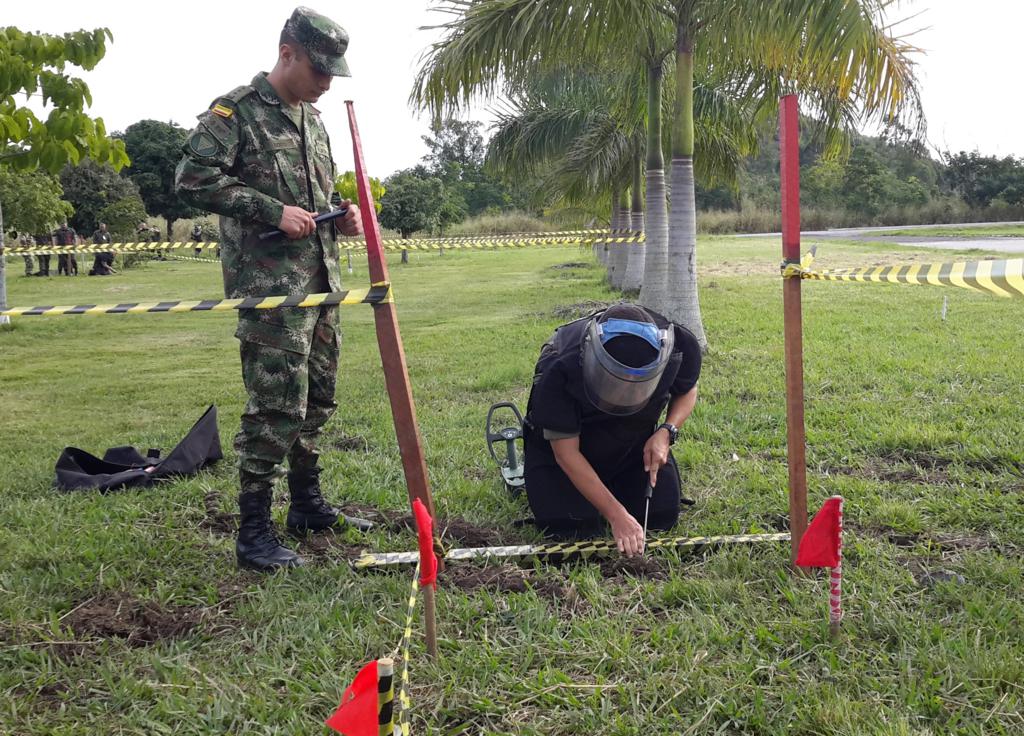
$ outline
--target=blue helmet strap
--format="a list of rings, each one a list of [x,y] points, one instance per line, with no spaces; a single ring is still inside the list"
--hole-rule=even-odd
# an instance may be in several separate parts
[[[602,323],[597,323],[602,346],[613,338],[628,335],[636,336],[643,339],[655,349],[660,351],[662,346],[662,339],[661,332],[654,323],[638,322],[630,320],[616,319],[612,318]]]

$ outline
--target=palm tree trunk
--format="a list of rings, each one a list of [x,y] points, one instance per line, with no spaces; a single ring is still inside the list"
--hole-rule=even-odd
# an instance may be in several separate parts
[[[693,42],[681,17],[677,30],[676,95],[674,113],[672,143],[671,188],[673,194],[668,249],[668,282],[664,315],[673,321],[686,327],[697,337],[703,353],[707,351],[707,341],[702,322],[698,294],[696,252],[696,216],[693,165],[694,143],[693,108]]]
[[[667,269],[668,216],[666,202],[664,163],[661,145],[661,88],[663,73],[662,64],[660,60],[651,63],[648,70],[648,122],[646,188],[646,248],[643,285],[638,300],[644,306],[660,312],[664,309]]]
[[[626,271],[622,287],[623,291],[630,292],[639,292],[643,283],[643,274],[646,246],[643,242],[627,245],[628,254]],[[642,163],[638,154],[634,159],[633,166],[633,181],[631,201],[631,230],[635,233],[642,233],[644,229],[644,223],[642,191]]]
[[[628,245],[620,243],[612,243],[610,247],[609,270],[609,280],[612,288],[622,290],[626,269],[628,262]],[[618,212],[618,224],[616,236],[621,237],[622,233],[629,230],[631,217],[628,204],[625,198],[626,192],[622,190],[616,205]]]
[[[613,183],[611,187],[611,199],[610,232],[614,233],[620,228],[621,212],[619,205],[619,190],[618,185]],[[605,241],[600,242],[601,252],[601,260],[606,267],[606,279],[610,284],[612,279],[613,259],[613,254],[612,245]]]

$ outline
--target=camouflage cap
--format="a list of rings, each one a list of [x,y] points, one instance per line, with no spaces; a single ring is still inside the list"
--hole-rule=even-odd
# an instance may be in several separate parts
[[[349,69],[344,57],[349,41],[348,33],[339,25],[330,19],[306,7],[296,8],[284,27],[284,31],[302,45],[308,54],[314,67],[322,72],[337,76],[351,76]]]

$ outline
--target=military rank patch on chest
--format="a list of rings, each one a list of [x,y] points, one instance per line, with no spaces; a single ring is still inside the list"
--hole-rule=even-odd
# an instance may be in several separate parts
[[[228,118],[232,117],[234,111],[226,106],[219,104],[215,104],[211,109],[212,112],[217,115],[224,118]]]

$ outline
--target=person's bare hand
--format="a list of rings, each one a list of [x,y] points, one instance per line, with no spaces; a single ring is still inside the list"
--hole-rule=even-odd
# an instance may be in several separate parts
[[[277,227],[290,239],[294,240],[306,237],[313,233],[316,227],[314,220],[317,213],[307,211],[298,206],[284,205],[281,219]]]
[[[352,204],[351,200],[345,200],[341,203],[341,207],[348,207],[348,212],[341,219],[340,228],[343,234],[347,236],[358,236],[364,233],[361,217],[361,212],[357,205]]]
[[[670,441],[667,431],[659,429],[649,438],[644,447],[643,454],[644,468],[648,473],[651,486],[656,486],[658,472],[667,463],[670,449]]]
[[[643,554],[645,543],[643,528],[632,515],[623,510],[621,514],[610,520],[612,533],[620,552],[628,557]]]

